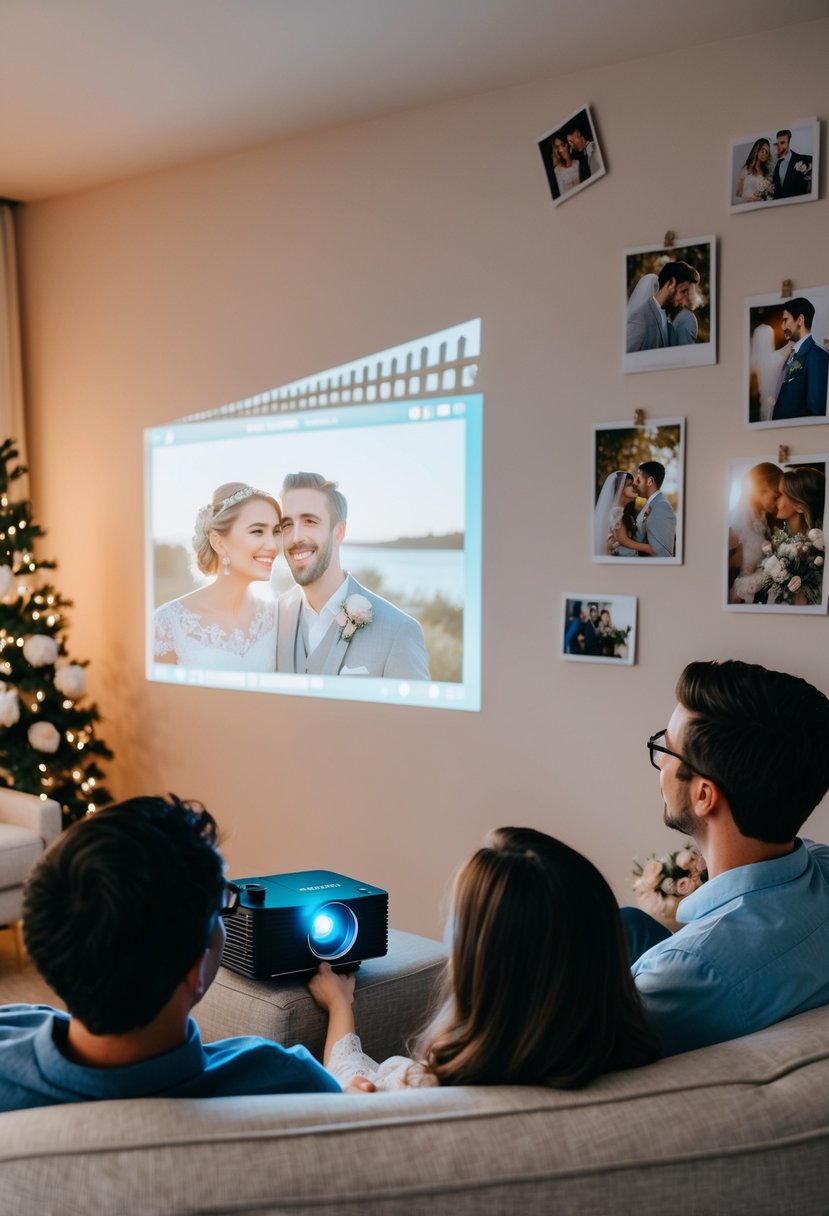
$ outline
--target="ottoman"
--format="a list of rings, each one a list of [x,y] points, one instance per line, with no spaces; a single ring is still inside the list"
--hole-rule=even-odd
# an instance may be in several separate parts
[[[447,957],[443,944],[398,930],[389,930],[387,956],[363,962],[357,970],[354,1009],[357,1029],[365,1052],[380,1062],[394,1054],[407,1054],[407,1040],[421,1030],[433,1008],[436,989]],[[193,1013],[205,1042],[236,1036],[258,1035],[288,1046],[303,1044],[321,1061],[327,1025],[326,1015],[314,1004],[303,979],[288,977],[272,980],[251,980],[221,966],[215,980]]]

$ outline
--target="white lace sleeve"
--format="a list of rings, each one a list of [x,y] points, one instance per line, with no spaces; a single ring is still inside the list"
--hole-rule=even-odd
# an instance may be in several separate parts
[[[406,1057],[394,1056],[379,1064],[363,1052],[359,1036],[350,1032],[334,1044],[327,1067],[345,1089],[359,1075],[374,1083],[378,1091],[386,1091],[433,1086],[438,1084],[437,1078],[423,1066]]]
[[[166,603],[156,610],[154,614],[154,656],[160,658],[176,651],[173,627],[173,618],[169,607]]]

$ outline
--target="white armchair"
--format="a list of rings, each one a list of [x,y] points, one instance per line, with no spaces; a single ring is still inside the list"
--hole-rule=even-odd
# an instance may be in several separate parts
[[[61,829],[61,812],[59,804],[52,800],[42,800],[37,796],[11,789],[0,788],[0,926],[14,925],[19,946],[19,922],[21,917],[23,884],[32,864],[58,835]]]

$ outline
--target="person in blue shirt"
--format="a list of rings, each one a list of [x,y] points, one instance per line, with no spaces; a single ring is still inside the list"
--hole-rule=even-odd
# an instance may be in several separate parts
[[[679,678],[676,707],[667,726],[647,741],[652,764],[659,770],[666,825],[692,838],[706,859],[709,879],[681,902],[676,918],[684,924],[673,936],[639,909],[624,909],[633,960],[632,972],[650,1021],[661,1037],[667,1055],[749,1034],[788,1017],[829,1002],[829,847],[797,838],[801,826],[829,788],[829,698],[801,678],[738,661],[690,663]]]
[[[225,937],[223,918],[235,910],[239,891],[225,880],[214,818],[202,806],[171,798],[137,797],[101,810],[70,827],[35,864],[24,890],[23,924],[26,947],[43,978],[68,1006],[68,1014],[45,1005],[13,1005],[0,1008],[0,1111],[93,1100],[150,1096],[197,1097],[271,1093],[342,1092],[339,1083],[301,1046],[287,1049],[263,1038],[243,1037],[203,1044],[190,1013],[216,976]]]

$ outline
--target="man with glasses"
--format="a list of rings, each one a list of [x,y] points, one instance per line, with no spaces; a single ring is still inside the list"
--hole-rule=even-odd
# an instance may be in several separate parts
[[[150,1096],[197,1097],[245,1094],[341,1091],[338,1082],[302,1047],[286,1048],[262,1038],[234,1038],[204,1045],[190,1013],[215,978],[225,937],[223,918],[235,911],[239,891],[225,880],[214,818],[200,805],[144,796],[113,805],[71,826],[36,863],[25,888],[23,916],[26,946],[41,975],[66,1004],[69,1014],[43,1005],[13,1005],[0,1009],[0,1111],[98,1099]]]
[[[829,789],[829,699],[803,679],[738,661],[690,663],[676,686],[678,703],[667,726],[647,740],[651,763],[659,770],[665,823],[693,839],[707,861],[709,880],[682,901],[677,916],[683,925],[674,936],[638,909],[625,909],[636,984],[667,1055],[745,1035],[805,1010],[829,1003],[829,847],[797,838],[801,826]]]

